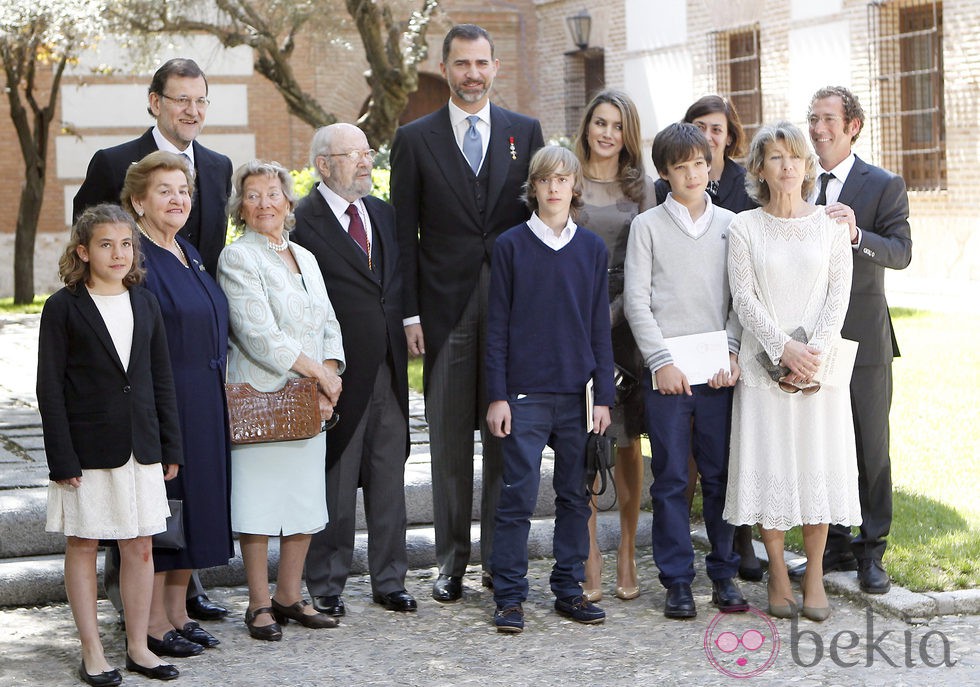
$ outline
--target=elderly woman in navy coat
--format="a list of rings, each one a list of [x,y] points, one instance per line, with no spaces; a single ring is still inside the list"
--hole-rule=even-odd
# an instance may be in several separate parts
[[[158,297],[163,315],[175,382],[186,467],[167,486],[169,499],[182,499],[186,547],[180,550],[154,549],[155,580],[148,643],[155,653],[179,657],[195,655],[220,642],[188,617],[185,600],[188,581],[194,569],[225,565],[234,554],[229,514],[230,459],[224,384],[228,331],[228,303],[215,281],[205,270],[202,259],[196,248],[177,233],[189,217],[194,179],[185,157],[157,150],[129,168],[122,192],[122,204],[133,216],[141,233],[141,249],[145,257],[146,287]]]

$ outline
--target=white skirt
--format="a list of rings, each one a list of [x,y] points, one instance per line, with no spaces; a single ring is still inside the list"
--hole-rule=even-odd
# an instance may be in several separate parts
[[[325,467],[326,447],[326,433],[320,433],[310,439],[269,443],[233,445],[231,451],[231,529],[238,533],[274,536],[287,536],[295,534],[312,534],[324,529],[328,520]]]
[[[142,465],[131,456],[130,460],[119,468],[82,470],[81,484],[77,488],[50,481],[48,492],[46,532],[62,532],[67,536],[91,539],[122,540],[155,534],[166,530],[166,518],[170,516],[161,463]]]

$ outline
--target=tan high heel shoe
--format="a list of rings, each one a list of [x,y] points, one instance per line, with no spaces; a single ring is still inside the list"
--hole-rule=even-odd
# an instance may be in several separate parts
[[[806,582],[807,576],[805,573],[801,581],[801,590],[803,590],[803,603],[801,613],[804,617],[816,622],[824,622],[831,614],[831,609],[829,603],[825,606],[819,607],[814,607],[806,605]]]
[[[799,611],[799,606],[796,602],[795,598],[786,599],[787,604],[773,604],[771,600],[771,587],[772,577],[767,578],[767,595],[769,599],[768,606],[768,614],[774,617],[785,619],[793,618]]]
[[[621,586],[617,586],[615,590],[615,596],[620,599],[626,601],[636,599],[640,594],[640,590],[638,584],[629,587]],[[635,560],[632,560],[631,563],[633,576],[634,580],[638,580],[638,574]]]
[[[590,602],[594,603],[602,600],[603,594],[601,586],[601,576],[604,559],[602,554],[598,552],[598,573],[595,580],[596,587],[592,588],[585,587],[590,581],[589,568],[592,557],[590,554],[590,559],[586,561],[586,581],[583,585],[583,596]]]

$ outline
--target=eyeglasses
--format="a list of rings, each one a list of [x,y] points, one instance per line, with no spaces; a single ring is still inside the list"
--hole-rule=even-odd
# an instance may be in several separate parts
[[[250,205],[258,204],[263,198],[270,203],[275,204],[279,202],[283,197],[282,191],[271,191],[263,195],[256,192],[250,192],[245,194],[243,198],[244,202]]]
[[[332,429],[339,423],[340,419],[340,414],[336,412],[333,412],[329,420],[321,420],[321,432],[328,431]]]
[[[198,110],[206,110],[210,103],[208,98],[202,97],[194,99],[187,96],[180,96],[175,98],[161,93],[160,96],[176,104],[181,109],[186,109],[192,102]]]
[[[812,382],[801,384],[787,381],[787,377],[780,377],[777,383],[780,390],[790,394],[794,394],[798,392],[802,392],[804,396],[812,395],[819,391],[821,387],[820,383]]]
[[[839,122],[844,120],[840,115],[825,115],[821,116],[813,115],[809,115],[807,119],[810,126],[815,126],[819,121],[828,126],[832,126]]]
[[[362,159],[372,160],[377,156],[377,151],[373,149],[366,150],[353,150],[342,153],[332,153],[327,155],[331,157],[345,157],[353,162],[357,162]]]

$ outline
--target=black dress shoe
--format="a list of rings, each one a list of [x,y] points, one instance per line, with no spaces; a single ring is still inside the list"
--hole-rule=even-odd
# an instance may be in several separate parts
[[[458,601],[462,596],[462,577],[440,574],[435,582],[433,586],[432,597],[437,601],[444,602],[451,602]]]
[[[186,609],[188,614],[192,619],[199,620],[208,621],[221,619],[229,613],[228,609],[213,602],[205,595],[202,594],[186,599]]]
[[[244,621],[252,638],[268,641],[280,641],[282,638],[282,633],[280,625],[275,621],[267,625],[256,625],[255,621],[257,617],[263,614],[268,614],[274,618],[272,607],[262,607],[254,610],[246,610]]]
[[[206,648],[212,648],[219,645],[221,641],[205,630],[195,621],[191,621],[176,630],[179,635],[185,639]]]
[[[175,666],[168,664],[163,664],[152,667],[147,667],[136,663],[127,653],[126,658],[126,670],[141,674],[152,679],[165,680],[171,680],[179,677],[179,671]]]
[[[417,611],[417,602],[406,590],[400,590],[386,594],[374,593],[373,598],[374,602],[383,606],[388,610],[403,612],[413,612]]]
[[[335,618],[343,617],[346,613],[345,605],[343,599],[338,595],[329,595],[325,596],[314,596],[312,602],[315,609],[321,613],[328,615]]]
[[[79,669],[79,677],[86,683],[95,687],[113,687],[122,683],[122,677],[118,669],[113,669],[94,675],[88,673],[82,660]]]
[[[891,585],[891,581],[880,560],[869,558],[859,560],[858,574],[858,578],[860,589],[864,592],[870,594],[886,594],[890,589]]]
[[[664,614],[666,618],[680,619],[696,617],[697,612],[692,590],[690,584],[681,582],[672,585],[667,591],[665,601]]]
[[[823,568],[824,574],[831,572],[844,571],[854,571],[858,569],[858,562],[853,553],[849,550],[825,550],[823,557]],[[789,569],[789,576],[794,579],[801,579],[806,571],[806,562]]]
[[[149,635],[147,637],[147,646],[150,651],[159,656],[168,656],[180,658],[184,658],[201,654],[204,650],[204,646],[189,640],[178,634],[177,630],[170,630],[164,635],[162,639],[157,639]]]
[[[736,584],[731,578],[727,578],[712,581],[712,602],[723,613],[745,612],[749,609],[749,605]]]

